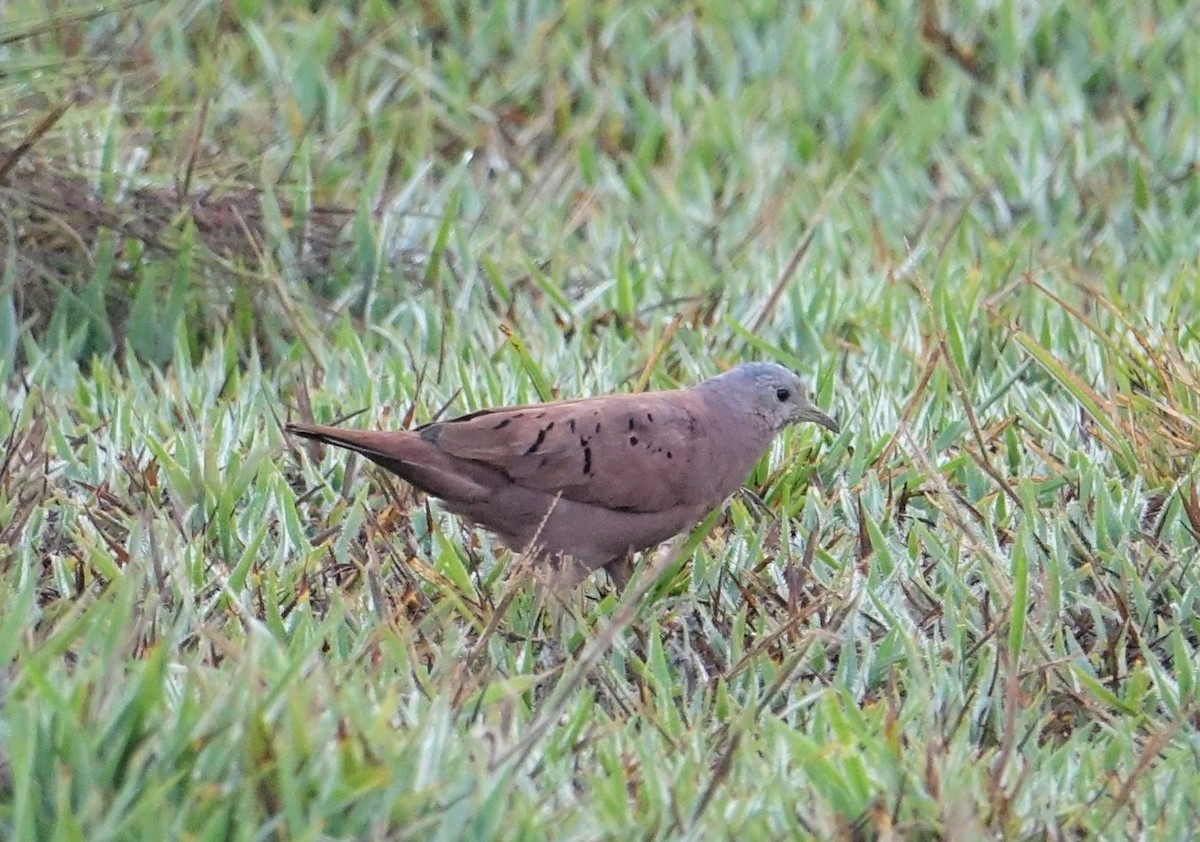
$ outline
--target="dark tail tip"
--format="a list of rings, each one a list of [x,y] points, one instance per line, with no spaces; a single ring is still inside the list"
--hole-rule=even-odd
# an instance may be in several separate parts
[[[284,428],[285,433],[311,439],[319,439],[322,435],[320,429],[314,426],[301,423],[287,422]]]
[[[284,433],[323,443],[337,445],[345,447],[349,445],[335,428],[314,424],[287,422],[284,428]]]

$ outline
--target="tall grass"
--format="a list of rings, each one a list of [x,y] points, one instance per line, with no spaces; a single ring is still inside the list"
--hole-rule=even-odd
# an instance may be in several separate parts
[[[6,838],[962,838],[1189,837],[1197,819],[1200,494],[1198,44],[1192,4],[729,4],[359,3],[151,2],[100,10],[21,0],[0,23],[0,208],[5,234],[0,304],[0,834]],[[564,606],[536,588],[523,561],[362,461],[285,440],[282,420],[297,416],[392,428],[489,405],[687,383],[746,358],[776,359],[800,371],[844,426],[836,438],[799,428],[784,435],[729,504],[679,544],[648,557],[624,596],[598,577]]]

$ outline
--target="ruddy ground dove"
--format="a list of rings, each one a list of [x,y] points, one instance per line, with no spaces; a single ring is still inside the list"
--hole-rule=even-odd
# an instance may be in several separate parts
[[[780,365],[763,362],[743,364],[690,388],[604,396],[484,410],[406,431],[365,431],[289,422],[288,433],[356,451],[443,502],[446,508],[496,534],[508,546],[554,563],[554,588],[568,590],[597,568],[605,567],[619,588],[629,578],[631,553],[653,546],[693,526],[737,489],[778,432],[794,422],[811,421],[837,433],[837,422],[811,405],[800,377]]]

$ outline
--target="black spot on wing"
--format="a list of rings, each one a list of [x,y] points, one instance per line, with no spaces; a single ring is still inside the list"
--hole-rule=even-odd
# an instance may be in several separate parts
[[[537,452],[538,450],[544,442],[550,427],[540,429],[535,440],[531,446],[524,452],[524,455],[531,455]]]
[[[432,443],[436,443],[440,435],[443,425],[440,423],[434,423],[422,427],[418,430],[420,437],[424,440]]]
[[[511,422],[512,418],[505,418],[495,425],[493,426],[492,430],[499,430],[504,428],[508,426]]]
[[[524,455],[530,455],[536,453],[545,441],[547,434],[555,427],[555,422],[552,421],[545,427],[539,430],[536,439],[532,445],[525,451]]]

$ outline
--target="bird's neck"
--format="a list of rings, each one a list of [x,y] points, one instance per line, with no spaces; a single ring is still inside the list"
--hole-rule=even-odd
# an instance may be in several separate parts
[[[727,429],[729,434],[725,438],[723,451],[730,465],[748,472],[769,446],[776,432],[769,420],[753,406],[734,398],[720,389],[704,389],[705,383],[697,388],[713,423],[719,429]]]

